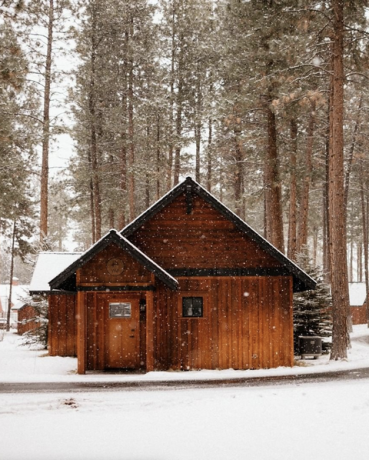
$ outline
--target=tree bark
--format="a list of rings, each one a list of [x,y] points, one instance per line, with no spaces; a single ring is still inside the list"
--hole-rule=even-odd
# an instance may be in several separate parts
[[[243,164],[243,160],[242,147],[241,142],[239,138],[239,129],[235,128],[234,133],[235,155],[235,164],[234,187],[235,209],[235,213],[243,219],[244,217],[242,202],[242,190]]]
[[[198,62],[197,69],[196,94],[196,111],[195,126],[194,130],[195,134],[195,144],[196,148],[195,161],[195,177],[197,182],[200,183],[201,179],[200,175],[201,157],[200,159],[201,143],[202,116],[202,91],[199,64]]]
[[[208,121],[208,139],[207,160],[207,189],[211,194],[212,184],[212,118],[210,117]]]
[[[174,125],[174,91],[175,69],[176,46],[175,44],[176,32],[175,23],[176,11],[174,1],[172,3],[172,30],[171,53],[171,62],[170,85],[170,111],[169,115],[170,137],[168,154],[167,175],[167,190],[170,190],[172,186],[172,179],[173,159],[174,147],[173,143]]]
[[[122,120],[121,141],[120,156],[119,160],[120,166],[120,184],[119,182],[121,201],[119,212],[119,225],[122,230],[126,224],[126,212],[127,190],[127,103],[128,83],[127,79],[128,57],[128,33],[126,30],[124,44],[124,52],[123,73],[124,77],[123,82],[124,87],[122,97]]]
[[[95,225],[95,239],[93,239],[93,243],[101,238],[101,209],[100,186],[98,160],[97,134],[96,119],[96,85],[95,80],[97,44],[97,36],[96,38],[97,29],[96,6],[92,5],[92,25],[91,48],[91,67],[89,95],[90,130],[90,149],[92,174],[93,194]]]
[[[14,253],[15,239],[16,227],[16,223],[14,220],[13,224],[12,241],[11,249],[10,262],[10,275],[9,290],[8,307],[7,312],[6,331],[10,331],[10,317],[11,309],[12,301],[11,303],[12,295],[12,284],[13,280],[14,264]]]
[[[344,81],[343,55],[344,49],[343,39],[344,35],[344,18],[343,14],[344,6],[343,0],[332,0],[333,14],[333,52],[332,57],[333,61],[332,70],[332,103],[330,107],[330,138],[329,161],[329,205],[328,209],[329,231],[329,243],[331,267],[332,307],[333,326],[331,359],[337,360],[347,358],[347,348],[349,344],[349,338],[347,326],[347,314],[349,302],[348,287],[346,233],[346,214],[344,206],[344,168],[343,149],[344,141],[343,137]]]
[[[279,177],[279,162],[277,144],[276,117],[271,107],[272,99],[271,94],[269,94],[267,108],[267,127],[268,143],[265,164],[265,206],[266,234],[267,239],[278,249],[284,253],[283,228],[283,224],[281,200],[281,185]]]
[[[301,201],[299,225],[299,234],[297,248],[297,252],[301,251],[303,247],[307,245],[308,233],[309,198],[311,180],[312,166],[313,140],[314,140],[315,112],[316,106],[315,101],[311,101],[311,108],[307,132],[307,138],[305,160],[305,174]]]
[[[344,198],[345,206],[345,210],[347,210],[349,191],[350,176],[351,174],[353,160],[356,143],[357,136],[360,123],[360,117],[362,105],[363,98],[363,94],[361,93],[358,106],[358,112],[353,131],[351,146],[350,147],[345,176],[345,193]]]
[[[296,172],[297,146],[297,132],[298,130],[296,120],[292,117],[290,124],[291,149],[290,160],[290,192],[289,215],[288,240],[288,246],[287,255],[291,260],[295,260],[296,256],[297,242],[297,195]]]
[[[157,115],[156,122],[156,200],[159,200],[160,196],[160,184],[161,164],[161,151],[160,142],[161,138],[160,119],[161,121],[159,112]]]
[[[49,154],[50,132],[50,101],[51,79],[52,54],[53,36],[54,8],[54,0],[49,0],[48,31],[44,82],[45,86],[44,94],[43,119],[42,161],[41,170],[40,214],[40,242],[42,243],[48,234],[48,191],[49,169]]]
[[[133,63],[132,48],[129,51],[129,66],[128,89],[128,125],[129,147],[129,183],[128,187],[129,199],[130,220],[134,220],[136,212],[135,209],[135,177],[134,173],[135,155],[134,128],[134,114],[133,110],[134,106],[133,97]],[[133,38],[133,18],[131,18],[130,31],[130,42]]]
[[[367,216],[367,212],[365,186],[364,177],[363,166],[361,163],[360,174],[360,193],[362,216],[362,230],[363,234],[364,262],[364,272],[366,291],[366,300],[368,297],[369,289],[368,256],[368,239]],[[368,309],[368,302],[365,303]]]

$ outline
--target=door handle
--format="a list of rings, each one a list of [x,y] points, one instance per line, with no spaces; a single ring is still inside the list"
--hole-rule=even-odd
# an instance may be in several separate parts
[[[133,335],[128,336],[131,338],[132,338],[136,337]]]

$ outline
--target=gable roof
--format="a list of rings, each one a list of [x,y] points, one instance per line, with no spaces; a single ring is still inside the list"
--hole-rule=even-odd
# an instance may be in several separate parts
[[[80,268],[93,258],[98,253],[112,243],[116,244],[129,254],[173,290],[177,289],[178,285],[178,281],[147,256],[117,231],[112,229],[90,248],[79,257],[71,264],[49,282],[51,289],[64,289],[68,290],[74,283],[73,277],[75,277],[76,270]]]
[[[12,309],[21,302],[28,296],[29,286],[27,285],[12,285],[12,294],[11,303],[12,305],[11,309]],[[10,284],[0,284],[0,313],[2,310],[6,312],[8,308],[8,302],[10,290]]]
[[[201,197],[227,219],[233,223],[237,228],[260,246],[264,250],[282,264],[285,269],[293,275],[293,287],[294,292],[303,291],[316,288],[316,283],[309,275],[302,270],[292,261],[270,243],[239,217],[199,184],[190,177],[187,177],[184,181],[180,183],[171,190],[124,228],[121,233],[125,238],[129,237],[139,228],[176,199],[180,195],[184,193],[188,196],[190,194],[195,194]]]
[[[29,288],[30,295],[44,293],[50,291],[49,281],[58,275],[62,271],[66,269],[70,265],[81,256],[82,252],[41,252],[38,256]]]

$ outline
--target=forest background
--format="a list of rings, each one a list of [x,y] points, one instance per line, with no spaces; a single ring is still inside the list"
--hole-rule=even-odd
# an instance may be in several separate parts
[[[34,258],[39,250],[85,250],[111,227],[119,230],[189,174],[294,261],[300,252],[306,251],[315,265],[321,265],[327,281],[332,284],[334,331],[345,343],[348,302],[347,281],[368,281],[368,245],[369,203],[368,176],[369,94],[367,0],[279,0],[84,0],[0,0],[0,280],[7,283],[11,275],[10,252],[17,255],[14,274],[28,283]],[[73,140],[65,167],[50,170],[49,164],[68,135]]]

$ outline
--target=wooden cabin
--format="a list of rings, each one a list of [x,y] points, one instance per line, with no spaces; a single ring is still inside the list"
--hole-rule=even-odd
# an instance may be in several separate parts
[[[46,267],[44,254],[40,263],[48,273],[49,287],[31,287],[30,292],[49,295],[49,351],[51,355],[69,356],[76,354],[78,359],[78,372],[124,369],[140,370],[247,369],[269,368],[293,365],[293,346],[292,299],[293,291],[314,289],[316,282],[195,181],[188,177],[121,231],[112,230],[83,254],[70,255],[70,264],[66,264],[66,254],[57,256],[65,263],[55,262]],[[40,281],[43,277],[37,263],[34,277]]]
[[[38,315],[36,309],[32,306],[22,302],[19,306],[15,306],[12,310],[16,310],[18,319],[17,320],[17,334],[22,335],[39,327],[39,323],[37,319]]]
[[[359,282],[349,283],[349,296],[351,316],[353,325],[364,324],[368,323],[367,322],[366,295],[366,287],[365,283]]]

